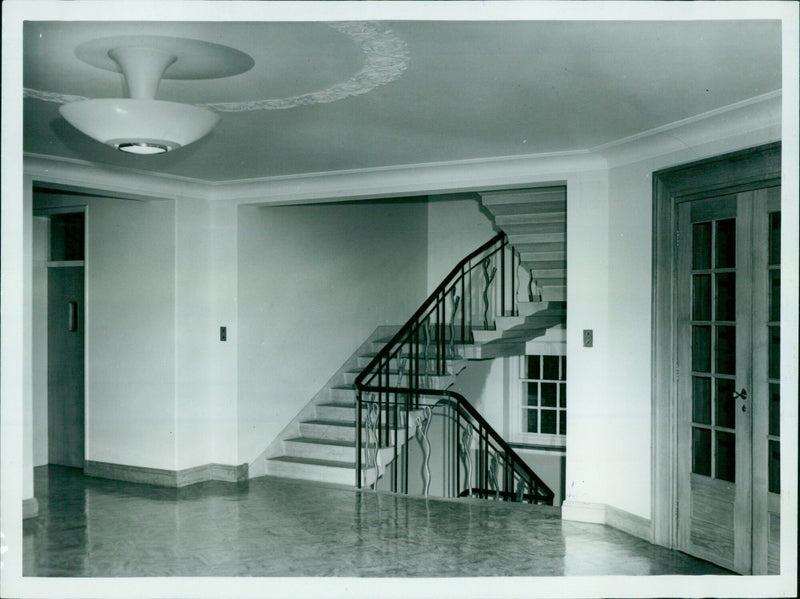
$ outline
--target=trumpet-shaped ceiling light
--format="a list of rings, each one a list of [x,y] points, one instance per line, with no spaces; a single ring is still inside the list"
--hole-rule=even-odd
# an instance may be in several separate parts
[[[254,64],[250,56],[228,47],[201,41],[157,36],[126,36],[96,40],[80,45],[75,52],[78,58],[96,67],[123,73],[130,97],[83,100],[62,105],[59,110],[61,114],[70,124],[94,139],[123,151],[136,154],[154,154],[166,152],[189,144],[208,134],[219,122],[219,115],[211,110],[187,104],[154,100],[160,79],[205,79],[231,76],[249,70]]]

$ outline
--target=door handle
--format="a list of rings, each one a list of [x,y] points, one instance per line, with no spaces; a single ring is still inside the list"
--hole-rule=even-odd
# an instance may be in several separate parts
[[[740,392],[733,391],[732,396],[735,400],[741,398],[743,401],[742,408],[742,412],[747,412],[746,404],[743,402],[747,400],[748,395],[746,389],[742,388]]]

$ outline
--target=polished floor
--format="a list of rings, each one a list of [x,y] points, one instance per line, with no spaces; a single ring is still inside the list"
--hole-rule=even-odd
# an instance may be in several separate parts
[[[79,470],[52,466],[35,469],[35,488],[40,508],[39,517],[24,521],[24,576],[84,577],[155,576],[307,576],[411,577],[714,574],[731,574],[708,563],[651,544],[606,526],[562,521],[557,508],[475,500],[459,501],[426,500],[267,477],[240,484],[205,482],[178,490],[86,477]]]

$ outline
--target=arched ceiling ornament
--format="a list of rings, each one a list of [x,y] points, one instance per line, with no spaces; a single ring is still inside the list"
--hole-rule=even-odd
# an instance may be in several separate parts
[[[408,67],[410,56],[406,42],[400,38],[389,28],[381,23],[367,22],[338,22],[326,24],[355,42],[362,50],[364,57],[363,67],[348,79],[320,90],[290,97],[233,102],[208,103],[197,104],[221,112],[243,112],[261,110],[278,110],[313,104],[328,103],[367,93],[378,87],[385,85],[399,78]],[[68,103],[87,99],[85,97],[29,88],[23,88],[23,97],[58,103]]]

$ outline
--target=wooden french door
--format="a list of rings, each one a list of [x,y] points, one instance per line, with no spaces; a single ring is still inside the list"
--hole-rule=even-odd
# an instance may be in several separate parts
[[[778,493],[779,449],[778,410],[780,393],[777,367],[779,355],[780,223],[780,187],[768,187],[678,203],[677,292],[678,546],[684,551],[740,573],[767,573],[778,568],[774,534],[779,527]]]

